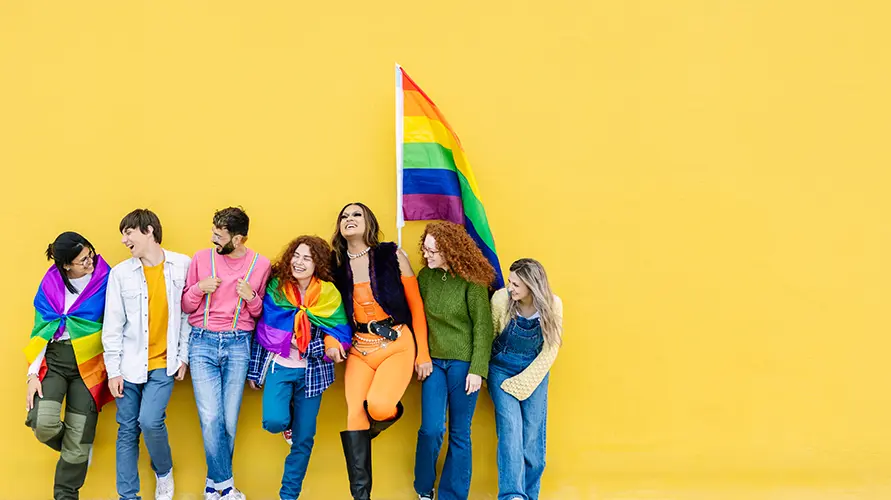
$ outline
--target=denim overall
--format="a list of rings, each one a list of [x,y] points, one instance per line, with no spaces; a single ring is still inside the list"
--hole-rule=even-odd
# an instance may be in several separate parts
[[[488,387],[495,408],[496,418],[498,478],[499,485],[498,500],[538,500],[542,473],[545,466],[547,399],[548,374],[528,398],[521,401],[500,388],[503,381],[520,373],[531,364],[541,351],[544,343],[540,321],[537,317],[530,319],[519,316],[509,322],[502,333],[495,338],[489,370]]]

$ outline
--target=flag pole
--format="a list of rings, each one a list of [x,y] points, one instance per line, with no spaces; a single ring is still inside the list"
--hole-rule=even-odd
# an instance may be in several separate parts
[[[397,244],[400,249],[402,245],[402,229],[405,225],[403,206],[403,152],[404,130],[404,98],[402,82],[402,70],[399,64],[395,63],[395,101],[396,107],[395,111],[396,119],[395,127],[396,145],[396,178],[397,182],[396,197],[396,212]]]

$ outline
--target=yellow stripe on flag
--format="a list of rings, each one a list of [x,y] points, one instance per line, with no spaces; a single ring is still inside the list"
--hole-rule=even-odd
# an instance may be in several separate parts
[[[47,340],[39,337],[33,337],[26,346],[24,350],[28,364],[33,363],[42,350],[47,346]]]
[[[474,176],[464,153],[449,130],[440,121],[421,116],[405,116],[404,121],[404,143],[437,143],[447,149],[451,150],[457,169],[467,180],[469,186],[477,199],[481,199],[479,190]]]
[[[91,359],[103,353],[103,346],[101,340],[101,335],[99,331],[95,333],[87,336],[72,340],[72,345],[76,358],[79,362]]]

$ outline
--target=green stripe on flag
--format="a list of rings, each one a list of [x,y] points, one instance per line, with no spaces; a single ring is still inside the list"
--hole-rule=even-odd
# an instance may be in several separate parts
[[[58,329],[60,323],[59,319],[51,321],[45,321],[39,312],[35,311],[35,317],[34,324],[31,335],[31,338],[38,337],[49,341]]]
[[[470,219],[477,231],[482,241],[495,253],[494,239],[490,229],[484,207],[482,203],[474,194],[466,178],[459,172],[457,172],[462,193],[462,204],[464,209],[465,217]]]
[[[465,217],[471,220],[483,242],[495,253],[494,239],[491,232],[483,205],[473,192],[466,178],[456,167],[452,151],[438,143],[405,143],[403,147],[403,168],[434,169],[439,169],[451,171],[457,174],[461,191],[461,195]]]
[[[444,169],[453,171],[457,171],[452,151],[437,143],[405,143],[403,151],[403,164],[404,168],[413,168]]]
[[[76,317],[69,317],[66,321],[66,330],[72,340],[89,336],[102,330],[102,323]]]

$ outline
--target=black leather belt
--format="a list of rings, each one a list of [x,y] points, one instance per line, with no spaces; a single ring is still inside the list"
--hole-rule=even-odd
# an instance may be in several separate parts
[[[396,323],[392,317],[389,317],[382,320],[373,321],[366,323],[357,322],[357,331],[360,333],[369,333],[377,335],[394,342],[399,336],[399,332],[393,329]]]

